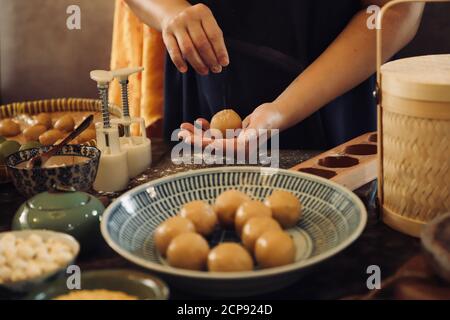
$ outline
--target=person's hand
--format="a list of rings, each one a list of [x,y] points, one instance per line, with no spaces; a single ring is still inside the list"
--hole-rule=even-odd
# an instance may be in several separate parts
[[[288,127],[287,122],[288,124],[289,116],[275,103],[266,103],[256,108],[249,116],[244,119],[243,123],[244,133],[246,129],[262,130],[264,129],[269,130],[275,130],[277,129],[281,131]]]
[[[163,39],[171,59],[179,71],[183,73],[187,72],[188,68],[187,61],[200,75],[207,75],[210,69],[214,73],[218,73],[222,72],[222,68],[228,66],[229,62],[229,56],[226,48],[222,31],[216,21],[210,9],[203,4],[198,4],[191,7],[187,2],[186,6],[178,9],[172,14],[167,16],[162,22],[162,31]]]
[[[246,149],[247,146],[245,142],[239,142],[237,137],[229,139],[224,138],[219,132],[215,132],[218,134],[218,137],[214,137],[215,131],[210,129],[210,123],[206,119],[200,118],[195,121],[195,124],[188,123],[184,123],[180,126],[181,130],[177,136],[185,142],[185,143],[193,145],[204,149],[208,147],[212,149],[221,149],[224,155],[227,149],[233,149],[235,153],[239,150]]]

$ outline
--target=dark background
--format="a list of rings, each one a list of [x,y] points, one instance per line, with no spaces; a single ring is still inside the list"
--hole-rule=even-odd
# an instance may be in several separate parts
[[[110,54],[115,0],[0,0],[0,103],[4,104],[17,101],[62,97],[97,97],[96,87],[89,77],[89,70],[101,68],[108,69]],[[450,3],[428,4],[422,25],[416,39],[400,53],[399,57],[427,54],[450,53]],[[71,4],[80,5],[82,12],[82,30],[71,31],[66,28],[66,8]]]

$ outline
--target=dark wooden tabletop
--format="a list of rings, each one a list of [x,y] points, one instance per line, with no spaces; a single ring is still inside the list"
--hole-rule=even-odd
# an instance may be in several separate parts
[[[359,239],[343,252],[316,267],[306,276],[290,287],[267,295],[251,298],[262,299],[340,299],[351,295],[362,294],[368,291],[366,281],[369,276],[366,272],[368,266],[375,265],[380,267],[383,279],[389,277],[404,263],[409,259],[420,252],[420,244],[419,240],[401,234],[389,228],[379,220],[378,213],[372,200],[376,183],[372,183],[356,191],[368,208],[369,217],[367,227]],[[130,188],[152,180],[179,172],[206,167],[197,165],[173,165],[170,156],[170,149],[161,141],[153,141],[153,166],[144,174],[131,182]],[[106,243],[102,243],[97,251],[87,256],[81,256],[77,262],[83,270],[122,268],[140,269],[121,257],[109,248]],[[9,230],[13,215],[24,200],[15,191],[13,185],[0,185],[0,232]],[[316,155],[318,152],[283,150],[280,153],[280,167],[287,169]],[[208,296],[196,296],[176,289],[169,283],[172,299],[208,299]],[[21,298],[5,292],[0,292],[0,298]],[[111,195],[112,199],[117,195]]]

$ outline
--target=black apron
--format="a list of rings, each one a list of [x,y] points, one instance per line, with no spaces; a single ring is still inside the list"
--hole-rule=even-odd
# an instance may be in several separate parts
[[[216,113],[225,108],[232,108],[244,118],[260,105],[275,100],[307,66],[316,60],[346,26],[352,17],[361,9],[359,0],[207,0],[205,1],[191,1],[191,3],[203,2],[210,7],[223,31],[231,63],[222,74],[198,75],[191,67],[187,74],[180,74],[168,57],[166,63],[165,88],[165,138],[170,139],[172,132],[179,127],[182,122],[191,122],[200,117],[209,119]],[[376,131],[376,109],[372,94],[375,82],[372,78],[337,99],[297,125],[281,134],[280,143],[281,148],[306,149],[328,149],[369,131]]]

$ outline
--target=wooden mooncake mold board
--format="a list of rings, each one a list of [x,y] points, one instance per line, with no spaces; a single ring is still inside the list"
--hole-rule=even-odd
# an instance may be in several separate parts
[[[363,135],[326,152],[316,157],[295,166],[291,170],[303,172],[323,177],[335,182],[346,187],[351,190],[355,190],[372,181],[377,178],[377,132]]]

